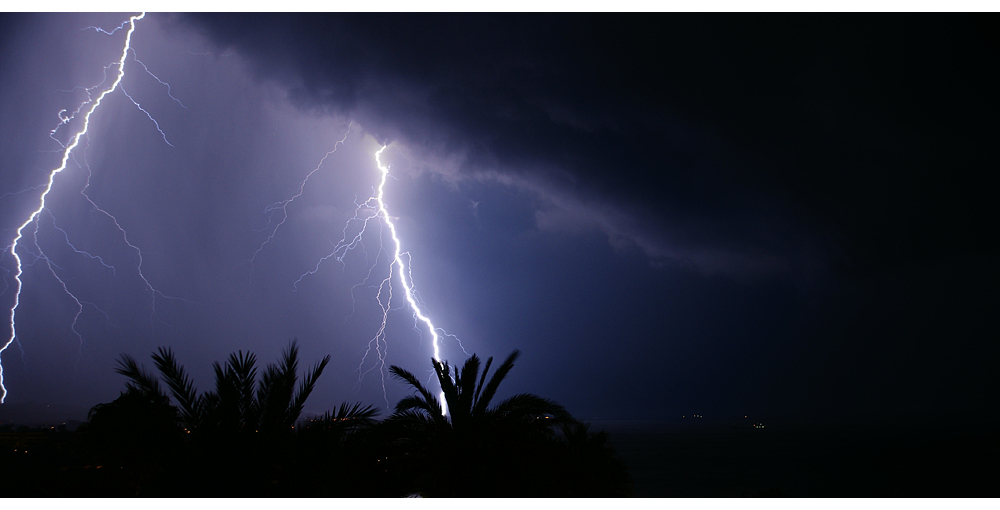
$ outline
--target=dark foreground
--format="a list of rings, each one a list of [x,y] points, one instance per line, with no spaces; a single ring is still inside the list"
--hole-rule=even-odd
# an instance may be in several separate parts
[[[611,443],[628,468],[636,498],[704,497],[964,497],[997,498],[1000,493],[1000,433],[993,427],[965,428],[930,428],[884,427],[840,429],[795,428],[735,429],[723,426],[688,427],[594,423],[610,431]],[[4,445],[0,468],[0,497],[65,497],[157,495],[155,491],[144,495],[119,490],[135,480],[120,480],[122,475],[105,472],[109,466],[81,464],[75,433],[59,429],[35,430],[7,431],[0,433]],[[199,496],[196,480],[207,475],[203,466],[182,463],[170,466],[171,474],[156,471],[142,474],[154,477],[167,476],[182,486],[162,494]],[[389,496],[375,487],[365,488],[315,479],[313,485],[340,488],[322,496],[354,495]],[[327,466],[315,474],[344,482],[354,470],[350,465]],[[279,493],[285,497],[316,495],[291,492]]]
[[[629,468],[636,497],[777,497],[1000,497],[1000,432],[994,427],[933,427],[893,426],[853,427],[849,429],[798,427],[790,430],[777,427],[761,429],[735,429],[724,426],[691,427],[685,428],[637,424],[609,426],[612,443]]]
[[[173,430],[173,414],[158,423],[154,420],[105,422],[93,420],[70,432],[65,425],[52,427],[0,426],[0,497],[87,498],[94,497],[215,498],[310,498],[497,497],[623,497],[631,495],[631,484],[624,466],[607,443],[607,434],[590,432],[584,423],[567,424],[556,434],[531,433],[514,436],[498,427],[481,436],[465,432],[413,434],[403,430],[395,419],[352,425],[349,419],[322,417],[301,422],[294,432],[266,434],[259,430],[237,435],[206,432],[195,434]]]
[[[513,367],[520,351],[515,350],[486,378],[494,358],[488,358],[480,376],[480,359],[474,354],[454,373],[447,363],[432,361],[447,407],[410,372],[392,365],[389,372],[415,389],[413,394],[402,399],[389,417],[378,421],[376,408],[344,402],[336,410],[309,417],[302,416],[304,404],[330,357],[325,357],[299,379],[298,350],[294,339],[276,363],[267,365],[258,379],[255,354],[233,352],[224,366],[215,362],[216,390],[199,393],[169,348],[160,348],[152,357],[160,376],[144,370],[131,356],[121,355],[116,372],[127,377],[126,389],[114,401],[93,406],[86,422],[72,432],[67,425],[32,428],[0,424],[0,497],[322,497],[398,497],[415,495],[437,497],[621,497],[631,495],[631,480],[604,432],[594,432],[553,401],[524,392],[491,404],[500,384]],[[161,381],[170,389],[172,400],[162,388]]]

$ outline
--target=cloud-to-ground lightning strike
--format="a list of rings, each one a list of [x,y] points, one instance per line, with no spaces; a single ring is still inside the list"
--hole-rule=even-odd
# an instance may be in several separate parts
[[[398,272],[399,282],[403,288],[405,299],[413,313],[415,330],[420,334],[419,324],[423,324],[430,333],[434,360],[441,360],[440,332],[458,342],[458,337],[448,333],[438,327],[422,312],[413,286],[409,263],[404,261],[404,255],[408,262],[411,254],[402,250],[395,227],[384,200],[385,185],[389,176],[389,166],[382,163],[381,157],[387,146],[383,146],[375,154],[376,165],[381,174],[376,192],[363,202],[356,202],[355,214],[345,226],[343,238],[336,244],[333,251],[319,260],[314,268],[302,274],[292,285],[296,286],[308,275],[315,274],[324,261],[334,258],[341,263],[348,252],[363,244],[362,239],[370,221],[379,219],[380,237],[382,225],[387,226],[393,243],[392,249],[388,251],[380,244],[379,255],[385,253],[391,258],[389,272],[376,287],[377,291],[376,300],[382,310],[382,320],[375,334],[370,340],[358,368],[360,383],[368,372],[378,367],[382,379],[383,395],[385,399],[385,362],[387,354],[386,329],[393,296],[392,287],[393,274]],[[370,369],[363,370],[364,365],[373,348],[378,359]],[[352,288],[352,296],[355,288],[369,281],[378,262],[377,256],[375,263],[369,267],[365,280]],[[361,225],[353,236],[347,235],[352,223]],[[441,398],[443,412],[448,413],[442,391]]]
[[[341,263],[348,252],[359,246],[363,246],[363,236],[370,221],[381,218],[389,228],[394,244],[389,275],[380,282],[376,299],[382,311],[382,321],[375,335],[369,340],[367,348],[359,364],[359,384],[366,374],[378,367],[382,376],[383,395],[388,406],[385,388],[386,329],[392,298],[392,266],[397,267],[407,302],[412,310],[415,321],[414,329],[418,331],[417,322],[423,323],[431,333],[434,359],[440,359],[439,332],[461,343],[457,336],[449,334],[438,328],[420,310],[407,266],[403,261],[403,256],[409,257],[408,252],[402,252],[400,242],[384,202],[384,187],[389,176],[388,167],[381,163],[381,154],[387,147],[383,146],[375,155],[381,177],[377,193],[360,203],[356,202],[355,214],[345,225],[342,239],[336,244],[332,252],[318,260],[314,268],[302,274],[293,284],[293,290],[297,290],[299,284],[305,277],[316,273],[324,261],[334,258]],[[299,184],[298,191],[290,197],[267,206],[264,211],[268,215],[281,211],[281,218],[251,256],[251,279],[256,258],[266,245],[271,242],[288,217],[288,206],[303,194],[306,183],[323,165],[326,160],[345,142],[353,127],[352,120],[346,133],[306,176]],[[373,348],[379,361],[366,372],[362,369]],[[377,260],[369,269],[364,281],[352,287],[352,296],[355,289],[369,281],[377,264]],[[351,225],[358,222],[362,225],[354,236],[347,235]],[[381,246],[379,253],[387,252]]]
[[[34,221],[45,208],[45,200],[54,183],[55,176],[63,171],[67,166],[72,150],[79,144],[81,139],[88,131],[90,117],[103,100],[105,96],[116,89],[124,76],[124,67],[135,26],[135,21],[144,18],[145,12],[137,16],[131,16],[129,20],[129,26],[121,56],[118,62],[118,73],[111,87],[101,92],[93,101],[90,108],[84,113],[83,126],[71,139],[64,149],[60,165],[50,172],[48,180],[44,190],[39,197],[39,205],[16,231],[15,237],[10,247],[10,253],[14,257],[16,268],[14,277],[16,288],[14,302],[10,314],[10,336],[0,349],[0,356],[9,347],[16,337],[16,312],[20,302],[20,292],[22,285],[20,278],[23,271],[21,259],[17,253],[18,243],[23,236],[23,230]],[[2,363],[0,363],[0,403],[4,403],[7,393],[4,384]],[[62,124],[68,123],[68,118],[63,118]],[[83,309],[78,300],[74,296],[74,300]]]
[[[10,336],[0,348],[0,355],[17,339],[16,316],[23,284],[21,278],[25,264],[18,252],[19,247],[35,258],[30,265],[39,260],[44,261],[49,271],[78,307],[70,329],[82,344],[83,339],[76,326],[84,305],[90,305],[110,320],[107,314],[94,304],[76,297],[56,271],[57,266],[47,257],[38,244],[38,233],[40,214],[46,210],[46,198],[52,189],[57,175],[67,168],[71,158],[87,172],[87,182],[81,193],[91,206],[112,220],[123,236],[126,244],[138,253],[138,267],[139,275],[152,295],[155,316],[155,298],[157,294],[168,298],[153,287],[142,273],[142,255],[138,248],[128,241],[127,234],[114,216],[100,208],[85,192],[90,183],[90,170],[85,158],[81,165],[73,152],[88,135],[90,118],[107,95],[122,87],[121,83],[125,75],[125,65],[131,46],[131,39],[136,27],[135,23],[145,17],[145,13],[131,16],[111,32],[95,27],[87,27],[82,30],[92,29],[110,36],[128,26],[120,57],[117,61],[105,67],[105,72],[112,67],[117,67],[117,73],[111,85],[95,96],[91,95],[92,88],[84,88],[88,96],[75,111],[65,116],[66,110],[59,111],[60,124],[50,132],[50,137],[62,147],[61,165],[49,172],[47,182],[31,189],[44,188],[39,197],[38,206],[20,226],[9,248],[15,262],[14,280],[15,284],[14,303],[10,311]],[[69,233],[55,225],[55,218],[49,213],[53,228],[62,233],[66,243],[73,251],[94,260],[115,273],[115,268],[107,264],[99,257],[78,249],[70,242]],[[81,127],[64,144],[54,137],[60,127],[66,125],[82,114]],[[33,252],[21,242],[25,237],[25,229],[34,222],[35,226],[31,243],[37,251]],[[7,392],[3,377],[3,366],[0,362],[0,404],[6,400]],[[126,94],[133,103],[150,118],[166,142],[170,145],[155,119],[134,100]],[[168,85],[150,72],[147,67],[146,72],[168,88],[168,95],[180,104],[170,93]]]
[[[383,146],[375,155],[377,165],[382,175],[380,183],[378,187],[377,200],[379,207],[379,213],[389,228],[394,244],[393,263],[398,268],[399,280],[405,292],[405,298],[417,319],[425,324],[432,336],[433,360],[440,360],[440,351],[438,329],[421,311],[415,299],[411,282],[407,282],[407,271],[402,259],[401,244],[397,236],[396,228],[390,217],[384,201],[384,187],[389,174],[389,167],[383,164],[380,156],[387,146]],[[442,391],[440,397],[443,412],[447,415],[447,405]],[[383,309],[387,315],[389,308],[389,301]],[[383,319],[382,333],[384,336],[385,317]],[[384,282],[389,280],[392,276],[392,270]],[[389,297],[391,301],[391,284]],[[410,253],[405,252],[408,259]]]

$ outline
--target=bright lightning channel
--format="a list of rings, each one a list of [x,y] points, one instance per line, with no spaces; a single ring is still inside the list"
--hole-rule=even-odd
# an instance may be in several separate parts
[[[129,25],[121,55],[117,62],[108,66],[118,66],[118,71],[114,81],[110,87],[104,90],[95,98],[91,98],[88,90],[88,98],[75,113],[69,116],[63,116],[64,110],[59,112],[60,120],[60,126],[67,124],[89,103],[91,107],[85,111],[83,115],[82,127],[71,138],[67,144],[59,143],[63,148],[61,162],[59,166],[50,172],[43,191],[39,197],[39,205],[16,231],[15,237],[10,246],[10,253],[14,257],[16,268],[14,277],[16,288],[14,303],[10,312],[10,336],[0,349],[0,355],[17,339],[16,322],[16,312],[20,302],[20,292],[22,288],[22,282],[20,278],[23,272],[22,261],[17,252],[19,241],[24,237],[24,229],[33,222],[36,222],[36,232],[38,227],[37,220],[42,211],[46,209],[46,198],[53,187],[55,176],[67,168],[68,163],[73,151],[79,144],[82,138],[88,136],[90,118],[103,101],[104,97],[113,92],[119,87],[125,74],[125,64],[130,48],[132,35],[135,30],[135,22],[144,18],[145,12],[131,17],[112,32],[106,31],[97,27],[88,27],[83,30],[92,29],[110,35]],[[53,268],[53,263],[43,254],[36,255],[36,259],[44,259],[50,271],[62,285],[64,289],[76,303],[78,308],[71,330],[79,337],[81,336],[75,328],[77,319],[82,312],[83,304],[94,304],[81,301],[69,291],[65,284],[56,274]],[[3,366],[0,362],[0,405],[4,402],[7,395],[7,390],[3,383]],[[154,119],[133,100],[130,96],[129,99],[156,123]],[[147,285],[154,294],[154,300],[157,292],[146,281]],[[101,210],[115,221],[116,225],[121,229],[114,217]],[[166,140],[165,134],[156,125],[157,129]],[[140,277],[141,275],[141,252],[140,254]],[[84,189],[83,194],[89,200]],[[101,259],[101,263],[110,268]],[[37,236],[34,244],[37,246]],[[80,252],[74,247],[74,251]],[[90,201],[92,205],[97,206]]]
[[[433,359],[440,362],[440,351],[438,329],[427,316],[422,313],[416,301],[411,283],[407,281],[406,276],[409,272],[403,262],[400,241],[397,236],[396,228],[390,217],[384,201],[384,187],[389,174],[389,166],[382,164],[381,155],[387,146],[383,146],[375,155],[377,166],[382,174],[377,194],[377,200],[379,207],[379,214],[388,226],[395,246],[393,257],[394,265],[398,268],[399,280],[405,292],[405,297],[415,317],[427,327],[432,337]],[[439,400],[442,406],[442,413],[447,415],[448,411],[443,389],[439,395]],[[389,309],[388,302],[383,310],[386,315]],[[386,317],[384,315],[382,328],[384,329]],[[392,276],[391,271],[387,280]],[[409,253],[405,252],[409,260]],[[390,300],[391,298],[391,285],[390,287]]]
[[[404,289],[406,299],[418,320],[424,323],[432,335],[433,356],[434,360],[440,360],[439,336],[436,328],[428,317],[422,313],[414,298],[412,287],[406,277],[407,272],[406,267],[402,259],[401,244],[397,236],[396,228],[390,217],[384,201],[384,187],[389,174],[389,167],[384,165],[381,161],[381,155],[387,146],[383,146],[375,155],[377,165],[382,175],[378,188],[377,199],[379,206],[379,213],[389,228],[395,247],[393,257],[394,262],[398,270],[400,282]]]
[[[460,347],[465,351],[459,338],[434,325],[430,318],[422,312],[412,281],[409,252],[402,251],[400,240],[384,199],[384,189],[389,176],[389,166],[382,163],[381,157],[387,146],[382,146],[375,154],[376,165],[382,175],[374,194],[362,202],[355,201],[355,215],[349,219],[344,229],[344,235],[331,252],[318,260],[314,268],[302,274],[292,285],[296,291],[300,282],[307,276],[316,274],[323,262],[333,257],[343,265],[346,254],[359,246],[364,250],[363,238],[371,221],[377,221],[380,230],[379,239],[383,237],[381,233],[383,225],[388,227],[393,244],[391,255],[384,245],[380,245],[376,261],[369,267],[365,280],[351,288],[353,298],[355,289],[370,280],[383,252],[391,257],[389,273],[378,285],[373,285],[377,290],[376,300],[382,311],[382,319],[378,329],[371,339],[358,367],[359,386],[366,374],[378,368],[380,372],[384,399],[388,408],[385,381],[385,364],[388,346],[386,339],[386,330],[389,313],[392,309],[393,289],[392,281],[394,273],[398,273],[399,283],[403,288],[405,299],[413,313],[415,330],[420,334],[419,324],[423,324],[430,333],[434,360],[440,361],[441,353],[440,336],[438,332],[457,341]],[[373,351],[377,360],[371,368],[363,370],[366,361]],[[443,413],[447,415],[447,406],[442,390],[440,397]],[[360,224],[353,235],[348,234],[352,224]],[[285,205],[283,201],[274,205]]]

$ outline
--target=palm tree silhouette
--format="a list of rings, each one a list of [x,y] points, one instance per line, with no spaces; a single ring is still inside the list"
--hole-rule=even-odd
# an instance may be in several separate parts
[[[384,435],[394,447],[385,459],[402,477],[397,481],[400,492],[444,496],[503,496],[525,494],[519,477],[526,472],[523,465],[531,456],[525,453],[550,442],[555,427],[573,419],[563,407],[551,400],[527,393],[515,395],[491,406],[500,385],[514,366],[521,352],[514,350],[487,380],[493,357],[488,358],[481,373],[479,356],[472,355],[459,370],[453,371],[447,362],[431,360],[449,412],[445,415],[441,402],[411,373],[397,366],[390,367],[391,374],[411,386],[416,393],[399,400],[393,414],[381,424]]]
[[[463,431],[486,427],[546,430],[571,418],[564,408],[553,401],[528,393],[519,394],[508,398],[491,408],[491,403],[499,386],[513,367],[521,352],[515,349],[497,369],[487,383],[486,378],[493,359],[489,357],[480,376],[480,359],[474,354],[465,362],[461,370],[456,369],[454,375],[448,363],[432,359],[432,363],[442,390],[448,410],[448,417],[444,413],[441,404],[413,374],[395,365],[391,366],[389,373],[413,387],[418,394],[405,397],[398,402],[394,414],[389,418],[403,421],[410,420],[433,424],[446,430]]]
[[[177,461],[186,467],[182,494],[209,496],[285,496],[302,493],[324,495],[328,481],[305,476],[342,451],[347,443],[351,443],[350,453],[357,449],[358,438],[371,428],[377,411],[371,406],[342,404],[337,412],[297,425],[305,403],[330,359],[327,355],[299,377],[298,346],[293,338],[276,363],[268,364],[259,374],[256,356],[250,352],[233,352],[224,365],[214,362],[215,390],[199,394],[192,380],[169,348],[161,347],[151,355],[160,377],[138,364],[130,355],[121,354],[116,371],[128,378],[127,393],[142,395],[176,410],[175,418],[182,426],[187,440],[175,454],[184,458]],[[176,407],[170,405],[161,381],[170,392]]]
[[[305,402],[330,359],[329,354],[320,361],[299,380],[298,372],[298,347],[294,338],[283,352],[278,364],[268,364],[257,382],[256,356],[250,352],[245,354],[241,351],[231,354],[224,367],[217,362],[213,364],[215,374],[215,390],[199,395],[192,381],[169,348],[161,347],[151,356],[177,405],[181,422],[190,431],[209,431],[221,433],[236,433],[259,432],[265,434],[289,432],[301,415]],[[140,367],[130,355],[121,354],[116,372],[129,378],[126,388],[154,396],[163,395],[156,376]]]

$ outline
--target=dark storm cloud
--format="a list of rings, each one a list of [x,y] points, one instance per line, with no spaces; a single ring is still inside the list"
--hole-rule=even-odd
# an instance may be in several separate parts
[[[691,309],[685,319],[622,329],[623,324],[584,331],[567,328],[581,313],[563,322],[562,337],[647,338],[621,350],[670,360],[670,385],[651,378],[657,369],[637,370],[628,388],[675,388],[659,398],[761,405],[790,412],[861,409],[885,413],[962,407],[943,396],[982,382],[983,365],[939,364],[943,323],[969,325],[962,346],[977,361],[989,350],[968,318],[983,290],[974,270],[954,278],[952,270],[988,255],[982,228],[990,188],[981,180],[995,166],[996,145],[987,127],[996,115],[995,36],[985,20],[971,16],[568,14],[249,15],[193,15],[183,18],[222,47],[232,47],[249,60],[258,79],[283,84],[301,108],[337,112],[356,119],[383,140],[397,140],[451,163],[432,170],[453,179],[491,179],[536,192],[535,227],[545,231],[602,231],[617,249],[639,248],[655,266],[693,266],[702,274],[722,273],[740,280],[834,281],[834,291],[809,306],[794,304],[797,292],[763,283],[741,288],[700,281],[669,283],[675,295],[703,295],[705,309]],[[658,316],[644,298],[670,311],[686,309],[658,291],[630,289],[619,296],[624,317]],[[598,385],[588,390],[613,402],[625,386]],[[916,278],[929,282],[920,292],[897,282]],[[627,359],[599,349],[619,370]],[[881,306],[899,307],[891,318],[876,312]],[[544,325],[523,315],[526,330]],[[958,300],[947,306],[937,303],[945,294]],[[589,312],[600,316],[617,305]]]
[[[970,250],[964,217],[977,214],[976,199],[955,208],[931,198],[967,189],[948,167],[985,169],[988,141],[977,127],[988,109],[995,110],[982,61],[988,44],[985,27],[965,16],[938,21],[926,17],[603,14],[487,15],[465,14],[231,15],[185,16],[221,46],[233,47],[252,60],[257,76],[285,84],[302,107],[332,110],[358,119],[381,137],[464,155],[461,172],[496,171],[554,197],[562,206],[541,215],[540,227],[590,223],[607,233],[613,244],[638,245],[657,263],[693,263],[704,271],[737,274],[809,274],[831,263],[867,268],[941,255],[942,243]]]
[[[638,246],[658,264],[693,264],[707,272],[746,274],[802,273],[801,259],[816,259],[817,245],[827,242],[757,180],[748,177],[739,153],[714,126],[684,112],[672,82],[685,82],[692,70],[677,61],[691,43],[679,44],[676,35],[664,42],[662,35],[672,30],[670,20],[580,15],[409,15],[283,16],[228,15],[187,17],[224,47],[232,46],[251,60],[258,75],[290,87],[292,95],[304,108],[320,108],[353,116],[382,138],[436,150],[440,155],[462,154],[458,178],[491,178],[530,189],[547,198],[552,209],[538,211],[540,229],[593,228],[605,232],[616,247]]]

